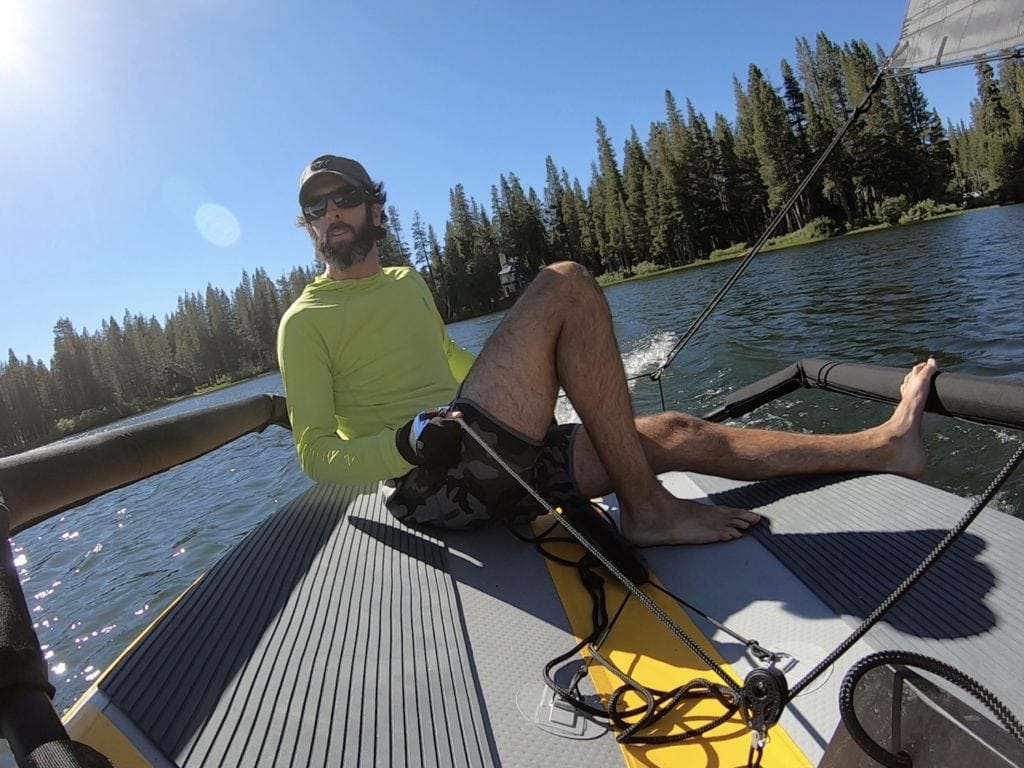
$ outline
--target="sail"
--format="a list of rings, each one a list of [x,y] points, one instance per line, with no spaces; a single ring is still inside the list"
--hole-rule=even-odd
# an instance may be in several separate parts
[[[979,61],[1020,55],[1024,49],[1024,4],[1019,0],[909,0],[900,38],[896,46],[889,65],[891,71],[924,71],[972,63]]]

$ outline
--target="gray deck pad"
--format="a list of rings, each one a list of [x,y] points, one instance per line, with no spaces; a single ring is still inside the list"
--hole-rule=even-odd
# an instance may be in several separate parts
[[[262,524],[211,571],[99,688],[171,759],[180,766],[245,765],[362,765],[485,766],[494,764],[452,581],[445,567],[445,554],[438,541],[383,523],[377,489],[355,489],[315,487]],[[429,723],[447,724],[438,730]]]
[[[541,664],[575,644],[540,555],[502,529],[450,536],[448,541],[397,524],[384,508],[377,488],[314,487],[266,520],[217,564],[98,686],[102,694],[149,739],[150,745],[177,766],[488,766],[534,766],[559,759],[608,765],[622,764],[614,736],[591,723],[581,738],[565,738],[546,732],[531,721],[542,702]]]
[[[810,588],[819,599],[853,628],[857,626],[902,582],[969,509],[969,500],[893,475],[806,477],[746,483],[693,474],[689,476],[714,504],[755,509],[764,517],[751,536]],[[1024,648],[1024,568],[1024,520],[986,508],[928,573],[906,594],[864,638],[876,650],[898,649],[922,653],[951,665],[991,689],[1014,713],[1024,713],[1024,670],[1019,664]],[[767,598],[772,596],[772,573],[766,573],[761,588]],[[727,616],[738,607],[719,602],[714,608]],[[783,606],[779,619],[800,606]]]
[[[438,536],[401,526],[384,510],[377,488],[315,486],[266,520],[211,570],[99,685],[101,693],[173,764],[184,767],[227,765],[534,766],[548,763],[603,766],[623,764],[613,736],[592,722],[546,709],[540,667],[575,644],[542,558],[502,529]],[[727,544],[649,549],[651,569],[670,589],[740,632],[801,658],[789,682],[798,680],[890,592],[969,505],[955,496],[892,476],[801,478],[749,484],[675,472],[662,478],[674,493],[759,510],[765,518],[752,535]],[[813,686],[782,722],[813,761],[819,758],[838,719],[835,693],[845,668],[872,647],[917,650],[954,665],[991,689],[1015,712],[1024,711],[1022,670],[1017,666],[1024,623],[1019,604],[1024,578],[1017,566],[1024,554],[1024,521],[986,511],[938,567],[818,685]],[[746,670],[742,644],[698,620],[741,676]]]

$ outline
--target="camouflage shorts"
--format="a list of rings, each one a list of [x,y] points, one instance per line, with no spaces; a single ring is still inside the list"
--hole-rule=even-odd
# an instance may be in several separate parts
[[[387,506],[391,513],[404,522],[429,525],[449,529],[473,529],[501,521],[516,523],[528,522],[544,512],[538,502],[468,434],[462,434],[461,462],[452,468],[438,470],[418,466],[402,477],[386,481],[384,485]],[[543,442],[537,442],[503,425],[472,401],[457,397],[452,406],[463,413],[464,421],[508,464],[549,503],[554,505],[578,495],[572,469],[572,444],[578,424],[552,425]]]

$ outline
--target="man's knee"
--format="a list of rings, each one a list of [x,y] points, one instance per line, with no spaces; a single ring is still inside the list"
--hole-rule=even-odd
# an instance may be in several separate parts
[[[704,430],[708,423],[697,417],[677,411],[669,411],[640,417],[636,421],[640,432],[658,443],[667,444],[672,441],[692,438]]]
[[[563,277],[571,279],[588,280],[592,279],[590,271],[583,265],[578,262],[568,260],[553,263],[545,267],[543,271],[555,273]]]
[[[599,296],[598,287],[589,270],[580,263],[572,261],[561,261],[544,267],[534,280],[532,286],[535,290],[558,293],[576,300],[586,296],[589,292]]]

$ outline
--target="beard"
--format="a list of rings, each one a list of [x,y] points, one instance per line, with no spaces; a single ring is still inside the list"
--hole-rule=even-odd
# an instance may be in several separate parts
[[[365,218],[363,222],[352,229],[352,236],[348,241],[332,243],[330,239],[331,234],[346,226],[342,224],[335,224],[328,228],[323,235],[316,238],[315,248],[318,258],[337,269],[344,270],[364,261],[376,243],[376,229],[372,223],[368,205],[365,209]]]

